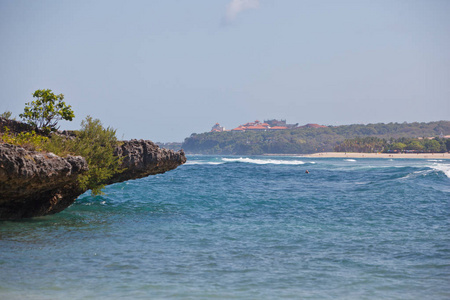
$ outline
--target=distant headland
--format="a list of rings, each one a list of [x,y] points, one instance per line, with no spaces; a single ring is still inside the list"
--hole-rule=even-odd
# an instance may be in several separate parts
[[[446,121],[402,123],[394,123],[358,124],[335,126],[327,126],[316,124],[308,124],[301,126],[297,124],[289,124],[284,120],[273,119],[262,122],[258,120],[240,125],[233,129],[227,130],[218,123],[213,126],[210,132],[200,133],[194,133],[189,137],[185,139],[181,146],[187,153],[196,154],[252,155],[279,154],[308,154],[324,152],[388,153],[395,154],[408,153],[442,153],[450,151],[450,121]]]

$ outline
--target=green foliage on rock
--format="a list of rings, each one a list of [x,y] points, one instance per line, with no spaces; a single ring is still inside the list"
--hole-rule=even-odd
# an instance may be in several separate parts
[[[71,136],[65,136],[57,132],[57,125],[60,120],[71,120],[75,117],[71,107],[65,103],[63,94],[55,95],[50,89],[45,90],[37,90],[32,96],[37,99],[26,104],[24,111],[20,116],[27,123],[33,127],[42,130],[32,131],[28,128],[24,130],[18,126],[12,133],[7,126],[0,134],[1,142],[8,143],[21,146],[30,150],[51,152],[60,156],[75,155],[84,157],[88,164],[89,170],[78,177],[80,187],[87,190],[91,188],[93,195],[102,194],[101,190],[112,176],[120,172],[121,160],[113,154],[118,144],[115,130],[109,127],[105,129],[99,120],[88,116],[81,124],[81,129]],[[6,112],[0,116],[7,119],[12,115]]]
[[[32,96],[37,99],[27,103],[24,109],[24,113],[20,114],[20,117],[27,123],[46,132],[54,131],[58,129],[57,125],[60,120],[65,120],[72,121],[75,116],[71,106],[66,104],[63,100],[64,96],[63,94],[55,95],[50,89],[36,90]]]
[[[2,133],[0,133],[1,142],[17,145],[21,146],[29,150],[51,152],[62,157],[69,155],[81,156],[85,158],[88,164],[89,170],[78,177],[81,189],[91,189],[93,195],[102,194],[101,190],[112,176],[120,172],[121,159],[114,155],[114,151],[119,142],[115,135],[116,131],[110,127],[104,128],[99,120],[88,116],[81,124],[81,130],[75,132],[75,136],[65,136],[55,132],[48,136],[43,136],[33,131],[29,132],[11,133],[8,127],[4,128]]]
[[[45,145],[49,138],[39,135],[37,135],[35,131],[27,132],[21,132],[16,135],[12,134],[7,126],[5,126],[1,135],[1,140],[6,143],[21,146],[33,151],[42,151]]]
[[[82,188],[91,189],[94,195],[101,194],[101,190],[105,185],[106,182],[115,174],[121,172],[120,168],[121,160],[116,156],[114,156],[114,150],[118,143],[116,136],[115,137],[116,131],[110,127],[104,128],[99,120],[89,116],[81,123],[82,129],[77,133],[77,137],[74,142],[74,149],[77,154],[82,156],[88,161],[89,171],[85,174],[80,176],[79,181]]]

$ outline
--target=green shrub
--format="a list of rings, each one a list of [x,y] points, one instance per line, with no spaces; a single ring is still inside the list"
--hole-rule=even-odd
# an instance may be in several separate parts
[[[41,136],[36,134],[35,131],[27,132],[22,132],[16,135],[10,133],[10,129],[5,125],[4,131],[1,137],[2,141],[9,144],[18,145],[30,150],[35,151],[43,151],[43,148],[48,139],[47,137]]]
[[[84,157],[88,163],[89,171],[83,175],[79,176],[79,182],[81,187],[85,189],[91,189],[94,195],[102,194],[101,190],[112,176],[117,173],[121,172],[120,166],[122,161],[117,157],[113,155],[114,150],[118,143],[117,139],[115,135],[116,131],[109,127],[105,129],[99,120],[89,116],[81,123],[82,129],[77,133],[77,137],[73,142],[73,149],[76,154]]]
[[[91,190],[93,195],[97,195],[102,194],[102,190],[110,178],[115,174],[120,172],[121,161],[118,157],[114,156],[114,150],[118,144],[116,136],[116,131],[110,127],[104,128],[99,120],[88,116],[81,124],[81,130],[77,131],[75,139],[66,138],[53,134],[50,139],[46,142],[44,147],[46,151],[52,152],[60,156],[73,155],[78,155],[84,157],[88,164],[89,170],[78,177],[81,188]]]
[[[59,156],[64,157],[68,155],[80,155],[76,153],[74,145],[75,145],[75,141],[55,134],[54,134],[50,136],[50,138],[46,140],[43,146],[43,149],[48,152],[51,152]]]

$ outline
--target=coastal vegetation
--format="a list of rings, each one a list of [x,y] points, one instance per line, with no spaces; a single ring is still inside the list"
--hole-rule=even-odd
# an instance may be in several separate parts
[[[20,116],[24,121],[26,123],[30,125],[46,132],[56,131],[58,129],[57,125],[60,120],[72,121],[75,116],[71,106],[66,104],[63,100],[65,96],[62,94],[56,95],[49,89],[42,90],[36,90],[32,96],[37,99],[25,104],[24,112]]]
[[[210,132],[198,134],[193,134],[183,142],[182,147],[187,153],[204,154],[254,155],[267,154],[302,154],[335,151],[337,146],[355,144],[351,139],[371,138],[359,146],[361,150],[377,151],[383,148],[389,141],[402,143],[416,145],[420,136],[428,146],[423,145],[424,149],[435,149],[437,144],[428,142],[428,137],[438,137],[443,133],[450,133],[450,120],[424,123],[383,123],[363,125],[358,124],[339,126],[330,126],[323,128],[298,128],[276,131],[255,131],[237,132],[233,131],[223,132]],[[401,140],[401,138],[416,139],[417,141]],[[380,141],[376,139],[384,139],[386,143]],[[435,140],[441,145],[440,140]]]
[[[15,132],[7,126],[0,127],[0,142],[21,146],[29,150],[50,152],[62,157],[69,155],[85,157],[88,164],[89,170],[78,177],[79,184],[82,189],[90,189],[94,195],[101,194],[101,190],[105,184],[113,175],[121,172],[121,159],[114,155],[115,148],[119,145],[116,135],[116,131],[110,127],[104,128],[100,120],[88,116],[81,124],[81,129],[67,134],[57,133],[57,124],[59,120],[72,120],[75,116],[69,105],[63,102],[63,94],[55,95],[49,90],[37,90],[33,95],[37,100],[27,103],[24,112],[20,116],[26,120],[32,130],[27,130]]]
[[[9,144],[21,146],[27,149],[35,151],[43,151],[48,141],[48,137],[36,134],[36,131],[26,132],[20,132],[16,134],[11,133],[9,127],[5,126],[2,133],[0,133],[1,141]]]
[[[109,127],[104,128],[99,120],[88,116],[81,124],[82,129],[77,132],[75,139],[71,141],[71,145],[73,152],[85,158],[88,164],[89,168],[87,172],[79,177],[80,186],[84,189],[91,189],[94,195],[101,194],[101,190],[112,176],[122,171],[120,167],[121,163],[120,157],[114,156],[114,150],[118,144],[116,136],[116,130]]]
[[[363,152],[367,153],[386,152],[400,152],[435,153],[442,153],[447,152],[450,147],[450,138],[442,138],[438,137],[432,138],[405,138],[405,137],[396,139],[392,138],[388,139],[373,137],[361,138],[347,139],[337,145],[334,149],[337,152]]]
[[[28,150],[50,152],[62,157],[69,155],[84,157],[88,164],[89,170],[78,177],[79,183],[82,189],[90,189],[94,195],[102,194],[101,190],[109,179],[115,174],[121,172],[120,166],[121,162],[120,158],[114,155],[114,150],[119,143],[115,135],[116,131],[110,127],[104,128],[99,120],[88,116],[81,124],[81,129],[73,132],[70,136],[63,135],[55,132],[47,136],[36,133],[36,131],[13,133],[7,126],[3,127],[0,137],[0,142],[21,146]]]

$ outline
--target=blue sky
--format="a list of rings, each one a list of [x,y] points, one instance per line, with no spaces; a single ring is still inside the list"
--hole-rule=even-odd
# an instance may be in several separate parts
[[[17,116],[36,89],[48,88],[65,95],[66,102],[72,105],[77,119],[62,124],[62,129],[76,129],[87,115],[100,119],[104,125],[116,128],[119,138],[141,138],[164,142],[181,141],[190,134],[208,131],[216,121],[230,129],[248,121],[278,118],[287,119],[288,123],[337,125],[359,123],[450,120],[450,0],[388,1],[221,0],[77,1],[40,1],[0,0],[0,112],[10,110]]]

